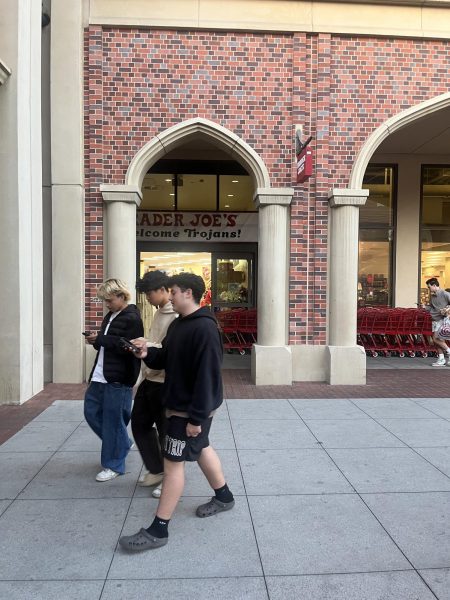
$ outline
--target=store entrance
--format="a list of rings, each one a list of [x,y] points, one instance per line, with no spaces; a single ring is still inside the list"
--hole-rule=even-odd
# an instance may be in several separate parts
[[[230,251],[229,246],[224,249],[217,247],[204,251],[204,244],[173,251],[173,244],[169,250],[165,244],[138,244],[138,264],[137,275],[140,279],[147,271],[160,270],[165,271],[169,276],[184,272],[193,273],[202,277],[205,283],[206,291],[201,303],[203,307],[208,305],[218,317],[220,313],[243,309],[254,309],[256,294],[256,249],[254,244],[240,244],[241,249],[236,248]],[[154,310],[148,303],[144,294],[138,294],[137,303],[142,315],[144,324],[144,331],[147,332],[152,322]]]

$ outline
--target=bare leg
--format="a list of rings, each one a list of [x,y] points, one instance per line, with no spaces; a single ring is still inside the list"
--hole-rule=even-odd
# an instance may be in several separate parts
[[[434,343],[438,348],[441,354],[444,353],[448,353],[449,349],[445,341],[436,337],[436,333],[434,333],[433,336],[433,341]]]
[[[198,463],[201,469],[208,481],[211,487],[215,490],[224,486],[225,485],[225,481],[220,460],[214,449],[210,445],[202,450]]]
[[[164,477],[162,487],[161,495],[156,513],[159,518],[166,520],[170,519],[183,492],[184,486],[184,462],[178,462],[170,461],[164,458]]]

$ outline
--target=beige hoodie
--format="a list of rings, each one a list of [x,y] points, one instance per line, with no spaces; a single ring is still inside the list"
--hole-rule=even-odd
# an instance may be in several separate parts
[[[162,307],[158,309],[155,313],[151,327],[147,338],[150,343],[160,345],[166,334],[168,328],[170,324],[178,315],[173,309],[171,302],[169,301]],[[143,377],[148,380],[160,383],[164,382],[165,370],[153,370],[143,364]]]

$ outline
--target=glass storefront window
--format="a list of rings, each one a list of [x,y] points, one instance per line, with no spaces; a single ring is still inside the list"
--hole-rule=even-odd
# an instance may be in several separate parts
[[[251,177],[247,175],[219,175],[219,210],[226,211],[254,211],[255,207],[253,200],[253,183]]]
[[[390,229],[365,230],[360,230],[359,251],[358,303],[358,306],[390,306],[392,302],[391,294],[393,289],[390,284],[391,278],[392,234]]]
[[[143,198],[139,209],[164,210],[175,210],[175,182],[173,174],[148,173],[144,178],[142,188]]]
[[[443,289],[450,288],[450,165],[432,166],[423,165],[422,170],[422,200],[421,223],[421,269],[420,302],[428,302],[428,292],[425,281],[432,277],[436,277]]]
[[[358,305],[359,306],[391,306],[393,302],[392,285],[394,233],[395,173],[394,166],[382,165],[369,165],[366,171],[362,187],[370,191],[366,204],[360,208],[359,243]]]
[[[240,258],[215,258],[214,270],[213,303],[218,306],[237,307],[239,306],[246,307],[250,306],[252,302],[252,294],[251,283],[252,279],[251,270],[252,268],[251,259],[244,257]]]
[[[189,175],[183,174],[177,175],[177,209],[181,211],[199,210],[200,211],[212,211],[216,210],[216,175],[193,174]]]

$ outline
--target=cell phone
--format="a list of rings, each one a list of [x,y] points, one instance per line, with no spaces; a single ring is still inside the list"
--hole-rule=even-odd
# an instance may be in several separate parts
[[[82,335],[87,337],[88,336],[89,336],[93,333],[90,331],[86,331],[82,332]]]
[[[128,340],[122,337],[119,340],[122,348],[125,349],[129,350],[134,353],[140,353],[141,349],[139,348]]]

